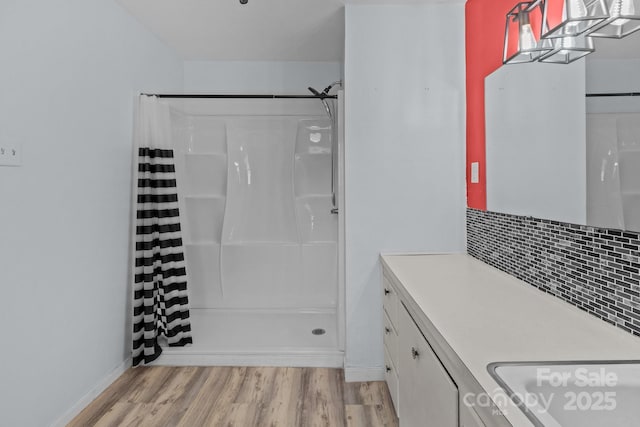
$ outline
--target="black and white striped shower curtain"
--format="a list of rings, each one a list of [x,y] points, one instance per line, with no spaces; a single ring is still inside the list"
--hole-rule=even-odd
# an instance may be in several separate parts
[[[160,337],[164,337],[169,346],[182,346],[192,343],[187,290],[187,279],[181,230],[174,157],[170,139],[168,107],[160,103],[156,97],[141,96],[138,110],[135,140],[137,155],[137,165],[134,178],[135,210],[135,235],[133,293],[133,366],[152,362],[161,354]]]

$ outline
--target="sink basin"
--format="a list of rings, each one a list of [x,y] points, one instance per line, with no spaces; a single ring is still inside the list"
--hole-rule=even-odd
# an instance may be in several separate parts
[[[640,361],[579,361],[575,362],[501,362],[488,364],[487,370],[504,390],[509,398],[520,408],[535,426],[554,427],[617,427],[640,426]]]

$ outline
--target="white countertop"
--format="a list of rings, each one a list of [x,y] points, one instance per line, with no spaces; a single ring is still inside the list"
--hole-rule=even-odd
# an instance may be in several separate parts
[[[490,362],[511,361],[640,360],[640,339],[542,291],[465,254],[441,255],[387,255],[382,257],[383,261],[480,384],[491,395],[500,388],[485,368]],[[531,422],[515,406],[504,415],[514,427],[531,426]]]

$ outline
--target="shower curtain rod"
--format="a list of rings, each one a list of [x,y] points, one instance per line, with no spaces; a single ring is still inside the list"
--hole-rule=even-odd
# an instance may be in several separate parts
[[[248,94],[149,94],[143,93],[140,95],[151,96],[155,96],[159,98],[173,98],[196,99],[322,99],[337,99],[337,95],[326,95],[322,94],[318,95],[282,95]]]
[[[587,92],[586,97],[629,97],[640,96],[640,92],[629,92],[627,93],[588,93]]]

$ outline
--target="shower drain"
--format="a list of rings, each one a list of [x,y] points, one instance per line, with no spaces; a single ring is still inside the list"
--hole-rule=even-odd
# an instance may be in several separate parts
[[[325,329],[319,328],[315,329],[313,329],[312,332],[313,335],[324,335],[326,333]]]

